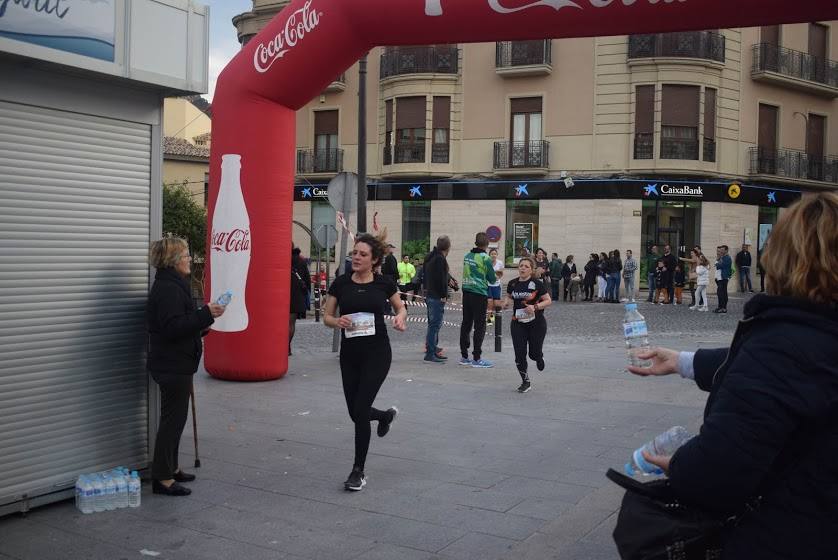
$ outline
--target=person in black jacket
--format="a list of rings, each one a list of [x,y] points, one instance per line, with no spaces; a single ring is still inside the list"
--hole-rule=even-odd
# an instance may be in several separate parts
[[[561,273],[563,281],[563,301],[567,302],[570,287],[571,277],[573,273],[577,273],[577,269],[575,264],[573,255],[568,255],[565,260]]]
[[[147,369],[160,388],[161,398],[161,413],[156,440],[151,474],[154,493],[177,496],[189,495],[192,491],[178,483],[194,480],[195,476],[181,471],[178,466],[178,447],[187,416],[193,375],[197,370],[202,352],[202,336],[217,317],[223,314],[225,306],[212,303],[196,310],[188,282],[191,266],[191,258],[186,240],[177,238],[165,238],[153,243],[150,250],[150,264],[158,270],[147,303],[147,327],[149,338]]]
[[[749,252],[750,246],[747,244],[743,244],[741,250],[736,255],[734,261],[738,271],[740,292],[744,293],[746,285],[749,292],[754,293],[750,273],[752,262],[752,257],[750,251]]]
[[[665,283],[664,287],[666,288],[669,295],[669,304],[675,304],[674,291],[675,268],[678,263],[678,259],[671,251],[671,246],[667,244],[664,247],[664,255],[660,258],[664,261],[664,265],[666,270]]]
[[[669,457],[644,454],[645,459],[666,471],[674,494],[687,504],[724,514],[741,513],[740,522],[726,534],[722,559],[785,559],[830,560],[838,557],[838,467],[838,289],[838,193],[831,192],[804,198],[784,214],[772,232],[772,242],[763,255],[768,294],[755,296],[745,305],[745,318],[740,323],[729,349],[703,350],[694,353],[655,349],[639,357],[653,360],[652,368],[627,368],[637,375],[663,375],[675,373],[694,379],[700,388],[709,392],[701,432]],[[762,499],[754,512],[743,508],[757,497]]]
[[[451,242],[447,236],[440,236],[433,250],[427,255],[423,264],[423,279],[426,296],[428,323],[424,360],[429,362],[444,363],[447,358],[443,355],[438,345],[439,333],[441,328],[445,304],[448,294],[450,278],[447,256],[450,250]]]
[[[302,284],[303,304],[303,309],[297,312],[298,319],[305,319],[307,311],[310,307],[311,281],[311,276],[306,259],[301,254],[301,249],[298,247],[292,247],[292,270],[296,272]],[[296,281],[293,285],[297,285]]]
[[[289,322],[289,331],[288,354],[292,356],[291,343],[295,334],[296,320],[299,318],[305,318],[308,307],[307,297],[310,293],[311,283],[308,267],[300,254],[300,249],[295,246],[292,250],[292,256],[291,277],[289,291],[289,301],[290,305]]]
[[[594,287],[597,282],[596,278],[597,276],[597,265],[600,257],[595,253],[590,253],[589,260],[584,267],[585,274],[583,283],[585,296],[583,301],[593,302]]]

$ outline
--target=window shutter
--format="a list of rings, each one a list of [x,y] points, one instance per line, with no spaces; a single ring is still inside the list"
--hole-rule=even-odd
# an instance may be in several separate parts
[[[699,87],[695,86],[673,85],[663,85],[662,112],[662,126],[671,126],[698,127],[699,119]]]
[[[338,110],[331,110],[327,111],[315,111],[315,118],[314,129],[315,135],[324,135],[322,134],[334,135],[338,134],[339,113]]]
[[[779,46],[780,36],[780,25],[772,25],[770,26],[763,26],[760,31],[760,39],[761,43],[765,43],[770,44],[775,46]]]
[[[450,125],[450,97],[436,96],[433,99],[433,129],[449,129]]]
[[[636,91],[636,106],[635,129],[635,133],[648,133],[650,134],[654,132],[654,99],[655,85],[646,85],[644,86],[637,86]]]
[[[758,146],[764,150],[771,151],[776,151],[777,115],[777,107],[769,105],[759,104],[758,131]]]
[[[516,98],[511,100],[511,114],[532,113],[542,113],[542,97],[530,97],[528,98]]]
[[[386,131],[389,132],[393,130],[393,99],[389,99],[385,101],[385,115]]]
[[[716,119],[716,90],[708,87],[705,91],[704,127],[704,137],[710,139],[715,139]]]
[[[396,106],[396,128],[400,130],[403,129],[424,129],[426,126],[426,98],[422,96],[414,97],[401,97],[397,99]]]

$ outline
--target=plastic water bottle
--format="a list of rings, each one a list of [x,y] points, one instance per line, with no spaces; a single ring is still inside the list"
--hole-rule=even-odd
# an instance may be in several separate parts
[[[105,489],[101,477],[97,474],[92,475],[93,501],[93,512],[100,512],[105,511]]]
[[[130,508],[135,508],[140,506],[141,502],[141,482],[137,471],[132,471],[129,481],[128,488],[128,504]]]
[[[103,474],[105,501],[105,510],[110,511],[117,509],[117,489],[115,481],[109,473]]]
[[[642,454],[644,450],[653,455],[657,455],[670,456],[687,441],[693,437],[683,426],[675,426],[655,437],[655,439],[647,443],[633,452],[629,462],[625,464],[625,473],[631,476],[639,474],[646,476],[653,474],[663,474],[663,471],[658,467],[646,461]]]
[[[116,478],[115,477],[116,483],[117,496],[116,505],[117,509],[126,508],[128,507],[128,486],[129,480],[121,470],[120,470]]]
[[[623,326],[630,365],[638,367],[650,367],[652,364],[650,360],[642,360],[637,357],[637,354],[649,350],[650,346],[648,338],[648,331],[645,319],[637,310],[637,303],[630,303],[625,306],[626,311],[623,322]]]
[[[81,512],[84,514],[90,514],[94,512],[94,489],[92,481],[89,475],[83,475],[82,479]]]
[[[227,290],[220,295],[217,299],[215,303],[219,305],[227,306],[230,302],[233,294],[231,290]]]

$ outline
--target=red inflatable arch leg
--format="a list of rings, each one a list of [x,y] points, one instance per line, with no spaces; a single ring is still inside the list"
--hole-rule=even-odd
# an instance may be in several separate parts
[[[215,377],[234,380],[266,380],[281,377],[287,369],[290,260],[295,138],[295,112],[369,49],[377,45],[397,45],[538,39],[740,27],[838,19],[838,0],[566,0],[294,0],[236,55],[219,78],[213,105],[206,293],[209,300],[230,288],[234,293],[227,311],[206,339],[205,368]]]

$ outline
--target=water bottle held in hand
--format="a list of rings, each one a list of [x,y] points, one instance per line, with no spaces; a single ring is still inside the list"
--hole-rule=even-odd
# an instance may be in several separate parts
[[[623,327],[629,360],[630,365],[638,367],[650,367],[652,364],[650,360],[642,360],[637,357],[637,354],[650,350],[650,346],[648,338],[648,331],[645,319],[637,310],[637,303],[630,303],[625,306],[626,311],[623,322]]]
[[[661,469],[645,460],[643,456],[643,451],[647,451],[651,455],[671,456],[685,443],[693,437],[683,426],[674,426],[656,437],[651,441],[647,443],[633,452],[629,461],[625,465],[625,472],[630,476],[641,474],[645,476],[653,474],[664,474]]]
[[[231,290],[227,290],[219,296],[215,302],[216,304],[226,306],[230,303],[233,294]]]

